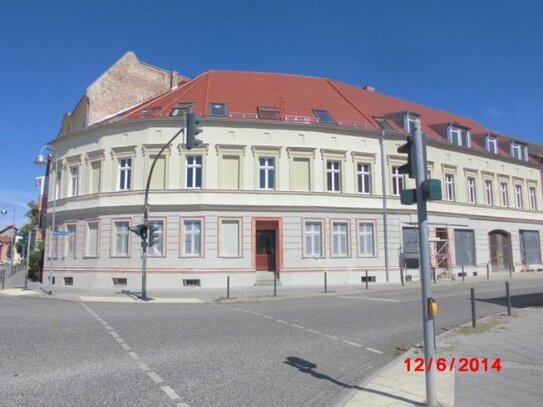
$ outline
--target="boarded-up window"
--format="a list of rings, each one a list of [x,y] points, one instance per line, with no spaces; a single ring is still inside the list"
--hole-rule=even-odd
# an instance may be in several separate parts
[[[220,164],[219,183],[221,189],[232,189],[236,190],[239,189],[240,160],[239,156],[230,156],[227,155],[223,156]]]
[[[98,256],[98,228],[99,222],[90,222],[87,224],[86,247],[86,256]]]
[[[307,158],[294,158],[292,162],[292,171],[291,190],[300,191],[310,191],[310,160]]]
[[[520,243],[521,255],[523,264],[531,265],[532,264],[542,264],[541,257],[540,240],[539,231],[534,231],[520,230]]]
[[[454,230],[455,240],[456,266],[476,266],[475,238],[474,231],[472,230]]]
[[[91,194],[100,192],[101,167],[101,162],[99,161],[95,161],[91,162],[91,167],[89,185],[89,193]]]
[[[419,268],[419,248],[418,229],[409,227],[403,227],[402,230],[403,252],[403,266],[414,269]]]
[[[221,223],[220,250],[220,256],[225,257],[238,257],[240,254],[240,222],[237,220],[222,220]]]
[[[65,245],[65,255],[67,258],[71,258],[75,257],[76,228],[76,224],[70,224],[66,225],[66,230],[70,234],[66,236]]]
[[[165,156],[160,156],[157,160],[154,168],[150,186],[150,189],[165,189]],[[145,181],[145,185],[146,185],[152,163],[156,156],[149,156],[149,162],[147,167]]]

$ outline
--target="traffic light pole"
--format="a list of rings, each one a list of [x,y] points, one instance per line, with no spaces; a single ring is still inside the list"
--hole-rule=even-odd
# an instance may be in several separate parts
[[[418,216],[419,246],[419,256],[421,279],[423,324],[425,368],[426,394],[426,405],[430,407],[435,407],[437,403],[436,380],[436,372],[434,366],[430,365],[429,360],[435,360],[434,318],[429,312],[428,301],[431,296],[430,271],[430,250],[428,236],[427,204],[422,192],[422,185],[426,178],[426,144],[422,134],[420,120],[415,120],[414,124],[413,145],[414,143],[416,166],[416,189]]]
[[[155,157],[152,163],[146,185],[144,201],[143,214],[143,224],[146,225],[148,224],[149,214],[149,202],[148,204],[150,184],[155,166],[158,159],[162,154],[165,149],[180,135],[178,134],[184,133],[184,128],[182,128],[166,143],[163,146],[159,152]],[[142,261],[141,284],[141,300],[148,300],[146,286],[147,253],[147,249],[148,245],[147,238],[146,238],[141,241],[142,251]]]

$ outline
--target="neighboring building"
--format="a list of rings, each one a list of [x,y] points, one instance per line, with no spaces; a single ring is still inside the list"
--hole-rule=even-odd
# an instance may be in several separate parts
[[[282,74],[210,71],[188,81],[182,78],[167,89],[146,81],[146,74],[133,76],[129,69],[109,78],[109,84],[126,97],[125,103],[103,106],[93,116],[91,97],[65,117],[59,136],[52,142],[60,154],[59,173],[49,176],[49,200],[57,196],[57,224],[72,233],[54,242],[56,282],[84,286],[126,285],[137,290],[140,284],[141,242],[127,228],[141,223],[145,183],[151,164],[163,144],[184,126],[184,114],[189,111],[202,115],[202,145],[187,151],[180,137],[158,158],[151,183],[150,218],[162,234],[157,246],[149,250],[148,287],[224,286],[228,274],[233,285],[253,285],[277,272],[282,284],[318,284],[327,270],[330,283],[359,283],[365,270],[379,282],[400,280],[399,264],[405,262],[409,275],[416,279],[416,208],[400,205],[399,192],[414,182],[397,172],[407,157],[395,151],[403,144],[415,118],[419,118],[428,140],[428,175],[442,180],[444,201],[428,203],[433,266],[442,274],[457,273],[463,266],[468,273],[498,272],[542,269],[540,238],[543,228],[541,162],[531,153],[532,145],[487,129],[470,119],[381,94],[370,87],[362,88],[327,79]],[[133,100],[142,87],[147,89],[145,100]],[[110,71],[123,68],[119,61]]]
[[[17,229],[13,225],[9,225],[0,231],[0,264],[9,264],[11,260],[12,246],[13,241],[13,258],[14,264],[19,264],[20,260],[20,256],[15,249],[16,243],[18,239],[16,235]]]

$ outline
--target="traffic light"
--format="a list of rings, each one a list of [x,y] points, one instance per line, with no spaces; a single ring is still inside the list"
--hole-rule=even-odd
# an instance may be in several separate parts
[[[186,137],[186,145],[187,149],[191,149],[203,143],[201,140],[195,137],[204,130],[198,127],[200,122],[200,118],[192,113],[187,113],[186,118],[186,128],[187,132]]]
[[[148,224],[149,232],[148,246],[151,247],[158,243],[159,239],[159,227],[155,224]]]
[[[415,147],[413,141],[413,139],[410,135],[407,139],[407,143],[400,146],[397,150],[398,153],[407,154],[408,162],[398,168],[399,174],[407,174],[411,178],[416,178],[416,154]]]
[[[423,194],[424,199],[428,201],[437,200],[442,200],[442,189],[441,180],[437,179],[428,179],[423,181],[421,185],[421,189]]]
[[[148,235],[148,225],[143,224],[139,224],[134,227],[127,228],[138,236],[143,240],[146,240]]]

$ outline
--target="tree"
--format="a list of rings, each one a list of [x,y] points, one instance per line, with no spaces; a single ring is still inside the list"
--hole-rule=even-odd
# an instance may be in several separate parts
[[[39,215],[39,211],[37,203],[33,201],[27,203],[28,208],[29,208],[26,214],[28,221],[19,231],[18,235],[22,237],[22,239],[19,239],[16,245],[17,252],[21,255],[26,251],[27,243],[28,241],[29,231],[36,230],[38,223]]]

